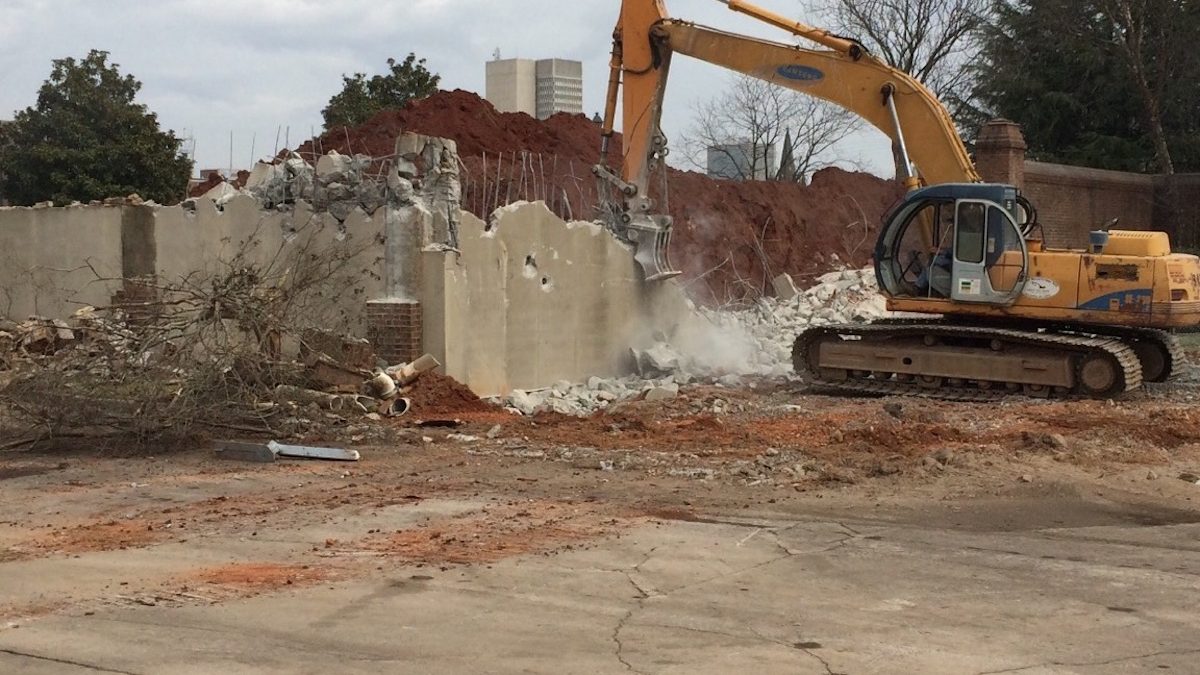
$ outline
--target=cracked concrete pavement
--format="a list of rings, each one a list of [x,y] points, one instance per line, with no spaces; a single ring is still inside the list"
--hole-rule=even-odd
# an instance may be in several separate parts
[[[1108,524],[1006,531],[948,528],[934,519],[915,517],[887,523],[847,513],[836,517],[757,511],[649,521],[583,548],[506,559],[486,565],[417,568],[387,563],[372,575],[204,606],[106,608],[91,614],[49,616],[0,631],[0,672],[29,673],[393,672],[698,673],[746,672],[833,673],[1024,673],[1029,675],[1200,672],[1200,617],[1194,610],[1200,598],[1200,524]],[[421,509],[461,509],[427,500]],[[34,580],[11,574],[5,583],[27,584]]]

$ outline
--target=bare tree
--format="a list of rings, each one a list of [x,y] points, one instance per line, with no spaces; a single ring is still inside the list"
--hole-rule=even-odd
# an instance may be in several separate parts
[[[1186,31],[1187,24],[1182,15],[1182,4],[1177,0],[1102,0],[1099,4],[1112,26],[1118,51],[1134,80],[1155,150],[1156,161],[1161,172],[1167,174],[1175,173],[1163,120],[1163,104],[1166,96],[1165,91],[1182,53],[1192,49],[1193,34]]]
[[[951,106],[952,112],[969,96],[971,69],[967,67],[978,50],[978,32],[991,16],[992,0],[814,0],[813,5],[835,31],[859,41],[873,54],[920,81]]]
[[[834,163],[829,154],[831,148],[856,130],[861,123],[857,116],[833,104],[752,77],[736,75],[727,90],[696,105],[692,124],[682,138],[682,144],[690,164],[703,171],[709,169],[709,154],[724,158],[725,177],[742,180],[765,179],[803,182],[812,172]],[[782,154],[777,163],[777,152]]]

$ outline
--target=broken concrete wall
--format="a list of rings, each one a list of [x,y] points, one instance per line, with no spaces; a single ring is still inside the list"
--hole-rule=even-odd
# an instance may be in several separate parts
[[[298,202],[284,210],[263,210],[256,199],[245,194],[234,197],[219,211],[210,199],[197,200],[194,212],[179,208],[159,208],[156,213],[157,271],[160,278],[169,283],[190,275],[200,277],[211,275],[231,264],[248,264],[273,274],[320,276],[320,292],[325,300],[310,321],[331,330],[346,331],[358,336],[365,335],[364,301],[384,295],[384,230],[388,216],[382,208],[371,217],[356,208],[340,223],[328,213],[315,211],[307,202]]]
[[[123,233],[124,208],[103,206],[71,206],[60,208],[36,207],[0,208],[0,316],[20,320],[32,315],[64,318],[83,305],[104,305],[120,287],[123,267]]]
[[[373,339],[385,360],[408,360],[427,350],[444,362],[446,372],[486,395],[633,372],[631,349],[653,345],[695,319],[680,287],[672,283],[646,284],[628,246],[596,223],[563,222],[541,203],[520,203],[497,210],[488,224],[461,210],[455,143],[407,134],[398,139],[392,165],[358,157],[326,156],[313,168],[297,157],[277,165],[260,164],[245,191],[218,190],[182,206],[128,205],[57,209],[0,211],[0,234],[19,258],[5,271],[28,269],[33,263],[71,269],[92,258],[98,270],[114,279],[155,277],[159,284],[197,283],[241,267],[264,271],[273,277],[315,276],[320,288],[319,305],[303,313],[309,324]],[[108,305],[121,282],[91,288],[93,274],[58,278],[57,306],[22,301],[14,317],[35,313],[62,319],[80,304]],[[27,255],[20,242],[33,239],[42,257]],[[5,288],[22,289],[30,285],[16,277]]]
[[[634,369],[630,348],[652,343],[655,330],[670,331],[679,321],[690,321],[692,314],[680,288],[672,283],[646,285],[629,247],[599,225],[583,222],[565,223],[540,203],[520,203],[498,210],[488,224],[464,212],[461,223],[461,253],[432,249],[425,253],[423,284],[424,347],[444,362],[448,374],[464,382],[482,396],[547,386],[559,380],[578,382],[592,376],[610,377],[627,374]]]
[[[341,223],[301,202],[286,210],[263,210],[254,198],[240,194],[218,209],[210,199],[197,199],[194,210],[151,205],[79,206],[60,208],[0,208],[0,315],[17,320],[33,315],[64,319],[81,306],[108,306],[122,288],[122,279],[157,277],[157,283],[169,286],[199,282],[236,266],[252,266],[273,275],[311,275],[325,301],[310,318],[315,324],[365,335],[363,312],[365,300],[384,296],[384,228],[388,217],[382,209],[373,217],[355,209]]]

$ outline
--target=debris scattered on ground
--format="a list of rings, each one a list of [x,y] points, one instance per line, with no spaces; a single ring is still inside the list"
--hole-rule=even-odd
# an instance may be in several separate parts
[[[790,297],[762,298],[749,308],[740,310],[699,309],[703,321],[681,325],[676,334],[667,336],[649,348],[633,351],[641,375],[652,377],[672,375],[685,381],[696,379],[715,380],[725,377],[734,386],[739,376],[786,377],[792,372],[791,353],[794,340],[805,328],[830,324],[868,322],[891,316],[886,307],[886,298],[879,292],[873,268],[832,272],[819,277],[815,285]]]
[[[578,384],[562,381],[548,388],[533,390],[513,390],[508,396],[495,401],[513,411],[526,415],[547,411],[573,416],[582,416],[608,408],[618,402],[643,398],[649,400],[667,400],[678,395],[680,384],[674,375],[656,379],[648,379],[635,375],[622,378],[608,378],[592,377],[585,383]]]
[[[211,340],[204,331],[223,319],[208,312],[200,301],[195,312],[160,316],[128,312],[119,306],[79,309],[69,322],[33,317],[18,323],[6,322],[0,336],[0,423],[1,449],[11,449],[61,436],[107,438],[148,444],[169,438],[190,444],[204,437],[203,429],[227,433],[228,429],[278,438],[310,439],[328,437],[358,442],[390,432],[381,422],[419,409],[425,417],[489,409],[471,390],[448,377],[430,372],[441,364],[430,355],[384,368],[369,342],[311,328],[298,336],[284,327],[241,332],[223,326],[220,340]],[[223,302],[231,304],[230,288],[247,293],[245,315],[258,316],[270,313],[256,303],[265,295],[240,285],[254,282],[242,278],[215,282]],[[299,337],[299,356],[284,357],[282,346],[292,336]]]

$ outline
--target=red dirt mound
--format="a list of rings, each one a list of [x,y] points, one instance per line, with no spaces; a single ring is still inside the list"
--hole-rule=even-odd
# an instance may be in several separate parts
[[[786,271],[803,283],[839,264],[862,266],[868,263],[883,213],[904,193],[900,184],[867,174],[828,169],[818,172],[808,186],[793,183],[715,180],[701,174],[668,169],[666,203],[675,223],[670,255],[694,298],[710,305],[756,298],[770,287],[771,277]],[[379,158],[393,155],[396,137],[405,131],[455,139],[464,165],[462,207],[483,218],[498,206],[522,199],[541,200],[562,217],[588,219],[598,215],[599,193],[590,168],[599,160],[599,126],[583,115],[558,114],[542,122],[522,113],[502,113],[474,93],[458,90],[439,93],[400,109],[385,110],[357,128],[336,128],[297,149],[305,158],[333,150],[344,154],[363,153]],[[609,165],[620,163],[621,139],[617,135],[610,149]]]
[[[190,189],[189,196],[193,198],[202,196],[225,180],[218,172],[209,173],[206,178]]]
[[[488,412],[495,410],[482,400],[465,385],[449,376],[435,372],[426,372],[415,383],[411,391],[404,395],[412,401],[412,415],[423,417],[478,412]]]
[[[394,154],[396,137],[405,131],[454,139],[461,157],[471,157],[517,151],[555,155],[591,164],[599,158],[599,127],[582,115],[558,114],[543,122],[523,113],[501,113],[490,103],[470,91],[443,91],[402,108],[382,111],[357,128],[336,127],[314,141],[307,142],[296,151],[305,157],[335,150],[343,154],[363,153],[375,157],[384,157]]]
[[[216,172],[207,175],[207,177],[189,190],[189,197],[194,198],[202,196],[210,190],[226,180],[224,176]],[[246,170],[239,170],[231,183],[236,188],[244,187],[249,176],[250,172]]]

